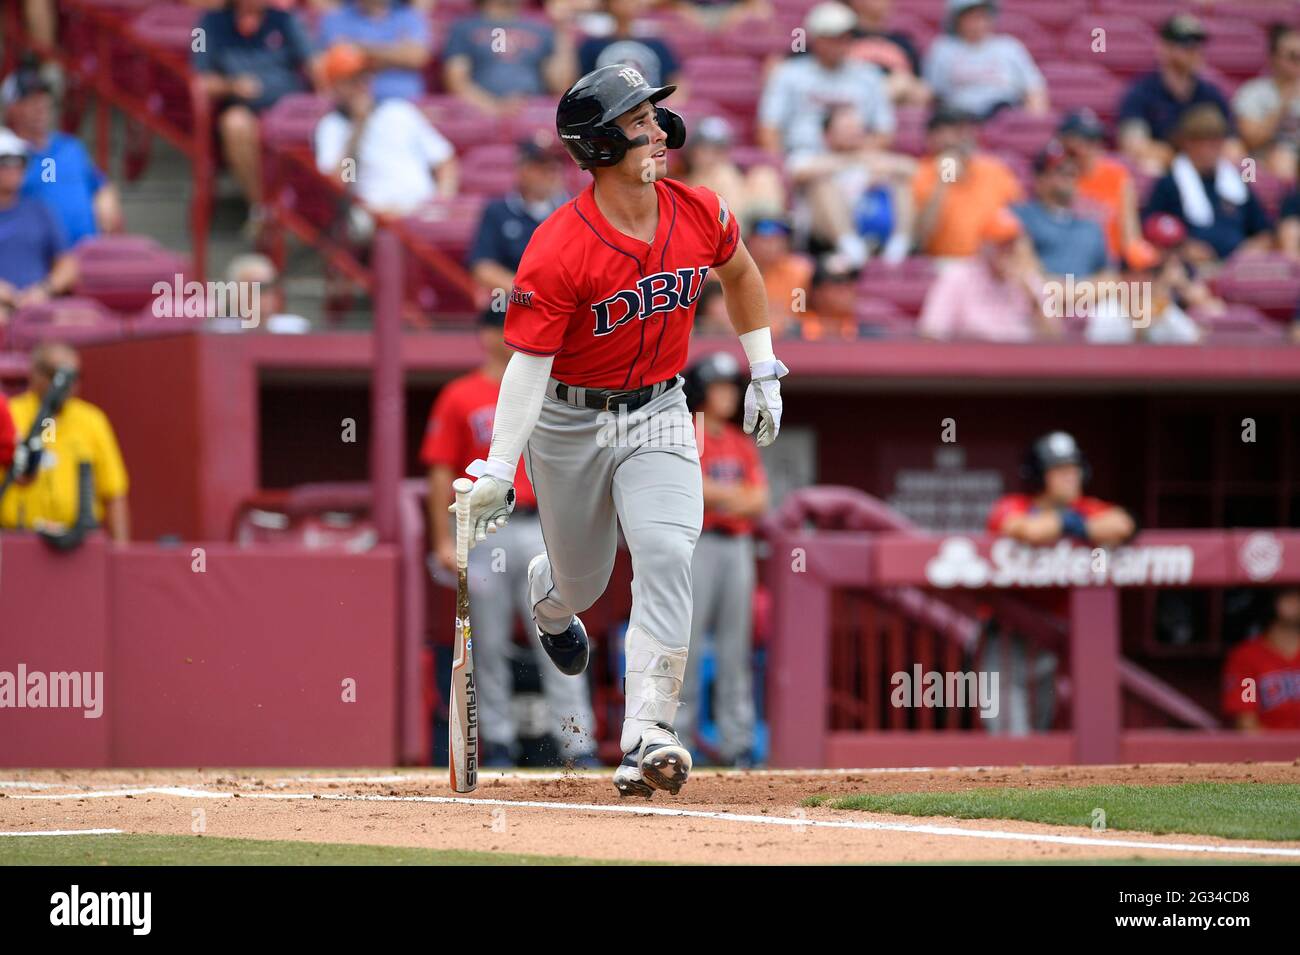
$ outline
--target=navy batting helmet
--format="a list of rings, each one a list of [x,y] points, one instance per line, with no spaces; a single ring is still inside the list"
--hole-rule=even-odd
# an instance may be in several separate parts
[[[556,124],[559,138],[581,169],[615,165],[623,159],[629,149],[648,144],[648,137],[640,136],[630,140],[614,121],[629,110],[646,101],[656,104],[675,90],[675,86],[651,87],[637,69],[623,64],[612,64],[587,73],[562,96],[557,109]],[[667,149],[680,149],[685,141],[685,123],[678,114],[663,107],[656,107],[657,122],[667,135]]]
[[[1044,484],[1044,477],[1047,470],[1063,465],[1073,464],[1081,468],[1084,481],[1088,479],[1090,472],[1088,463],[1073,436],[1063,431],[1053,431],[1039,438],[1031,446],[1027,454],[1022,470],[1022,476],[1034,489],[1041,489]]]
[[[740,383],[741,370],[738,361],[728,352],[715,352],[701,358],[685,372],[684,395],[689,409],[694,412],[702,405],[708,386],[715,382],[725,380]]]

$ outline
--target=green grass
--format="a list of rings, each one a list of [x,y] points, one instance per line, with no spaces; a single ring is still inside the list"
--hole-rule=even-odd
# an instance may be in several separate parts
[[[0,865],[439,865],[607,865],[632,864],[568,857],[348,844],[187,836],[114,834],[83,836],[47,836],[0,837]]]
[[[1061,825],[1091,827],[1096,809],[1104,810],[1106,829],[1217,836],[1231,839],[1300,840],[1300,784],[1195,783],[1159,786],[1104,786],[1039,789],[976,789],[960,792],[908,793],[881,795],[811,796],[802,805],[918,816],[1012,819]]]

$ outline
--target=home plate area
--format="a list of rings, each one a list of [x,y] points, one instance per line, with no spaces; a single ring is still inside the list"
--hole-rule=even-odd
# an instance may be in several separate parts
[[[387,847],[571,861],[773,864],[1133,860],[1300,862],[1300,842],[1226,838],[1171,831],[1159,834],[1103,824],[1062,825],[1007,818],[956,818],[927,813],[924,817],[833,807],[844,797],[1052,790],[1094,787],[1186,787],[1192,784],[1290,786],[1300,783],[1300,765],[1236,764],[794,771],[697,771],[676,799],[659,793],[651,801],[619,799],[606,772],[482,772],[477,792],[463,797],[450,793],[446,773],[396,770],[244,771],[185,770],[9,771],[0,780],[0,863],[30,840],[11,838],[17,834],[75,836],[101,832],[99,847],[143,835]],[[184,841],[172,862],[189,862]]]

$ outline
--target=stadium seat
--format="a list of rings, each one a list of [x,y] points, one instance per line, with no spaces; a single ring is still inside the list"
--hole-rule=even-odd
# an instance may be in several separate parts
[[[1077,61],[1092,58],[1113,74],[1125,80],[1155,69],[1155,56],[1156,32],[1147,22],[1130,14],[1087,14],[1076,19],[1065,31],[1061,48],[1063,59]],[[1094,52],[1094,42],[1103,42],[1104,48]],[[1105,32],[1094,37],[1097,29]]]
[[[1206,23],[1209,39],[1205,46],[1205,63],[1210,67],[1238,80],[1251,78],[1266,70],[1268,59],[1268,45],[1264,30],[1258,25],[1248,20],[1220,17]]]
[[[1284,336],[1283,326],[1253,306],[1241,303],[1229,303],[1223,315],[1213,315],[1193,311],[1192,316],[1206,329],[1211,344],[1239,343],[1244,344],[1258,344],[1282,340]]]
[[[892,304],[900,314],[913,317],[919,314],[928,289],[934,278],[934,266],[931,259],[913,256],[897,266],[889,266],[875,259],[863,269],[859,282],[862,298],[874,298]]]
[[[927,110],[919,107],[905,107],[895,110],[896,128],[892,146],[894,150],[914,156],[920,156],[924,154],[926,137]]]
[[[783,57],[791,53],[792,31],[802,25],[802,14],[785,19],[778,17],[770,19],[746,19],[730,26],[718,35],[718,47],[733,55],[742,55],[760,58],[772,56]]]
[[[1051,62],[1038,64],[1047,82],[1052,106],[1063,114],[1089,107],[1104,121],[1113,121],[1118,112],[1119,104],[1124,92],[1124,84],[1099,64],[1090,62]]]
[[[1253,306],[1277,321],[1286,322],[1291,320],[1300,301],[1300,265],[1282,255],[1270,253],[1240,254],[1228,260],[1211,282],[1216,293],[1229,302]]]
[[[188,261],[178,254],[162,248],[146,237],[109,235],[89,238],[78,244],[74,251],[80,269],[75,294],[79,297],[92,298],[114,311],[133,312],[148,305],[155,297],[153,289],[156,282],[173,283],[178,275],[183,277],[188,270]]]
[[[1054,0],[1048,3],[1041,0],[1003,0],[1001,7],[1005,14],[1014,14],[1027,18],[1059,34],[1061,29],[1086,12],[1088,7],[1087,0]],[[1006,32],[1012,32],[1023,40],[1024,37],[1007,27],[1004,21],[1000,19],[998,28]]]
[[[1002,110],[983,125],[980,130],[980,141],[983,148],[1000,153],[1011,153],[1031,159],[1050,141],[1059,123],[1059,117],[1054,114],[1038,116],[1019,110]]]
[[[1059,29],[1046,29],[1041,22],[1019,11],[1004,9],[998,17],[995,29],[999,33],[1011,35],[1020,41],[1030,53],[1037,64],[1054,61],[1060,58],[1062,34]]]
[[[83,297],[64,297],[20,309],[11,317],[8,342],[10,347],[20,350],[28,350],[44,340],[55,340],[80,345],[104,342],[123,338],[126,329],[121,319],[95,299]]]
[[[468,151],[459,161],[461,194],[492,198],[502,195],[511,190],[516,179],[517,146],[507,143],[493,143],[475,147]]]

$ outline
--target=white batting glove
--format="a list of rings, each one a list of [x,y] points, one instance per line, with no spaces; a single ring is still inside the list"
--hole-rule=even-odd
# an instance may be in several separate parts
[[[771,446],[779,433],[783,405],[780,390],[779,379],[789,373],[789,369],[778,359],[751,363],[751,379],[745,395],[743,426],[746,434],[753,434],[757,426],[757,444],[761,447]]]
[[[516,495],[512,480],[507,480],[490,473],[498,462],[486,462],[481,459],[472,463],[467,470],[468,475],[476,477],[469,499],[471,535],[469,545],[471,549],[478,543],[486,540],[488,534],[506,526],[515,505]],[[454,503],[447,510],[454,511]]]

